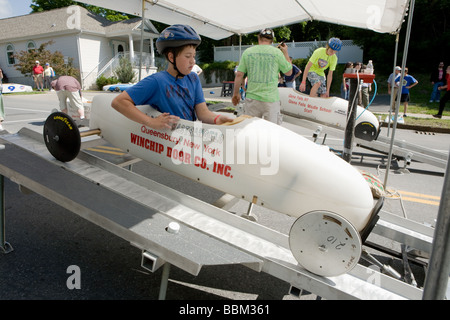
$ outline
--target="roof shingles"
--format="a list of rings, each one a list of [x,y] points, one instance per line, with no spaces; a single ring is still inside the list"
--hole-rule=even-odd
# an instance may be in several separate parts
[[[77,6],[73,6],[35,13],[27,15],[4,19],[0,19],[0,30],[8,30],[5,32],[0,33],[0,42],[21,38],[32,38],[38,36],[44,36],[49,34],[85,31],[100,33],[104,34],[109,31],[130,30],[136,27],[140,22],[140,18],[133,19],[115,22],[110,21],[100,16],[93,14],[83,7]]]

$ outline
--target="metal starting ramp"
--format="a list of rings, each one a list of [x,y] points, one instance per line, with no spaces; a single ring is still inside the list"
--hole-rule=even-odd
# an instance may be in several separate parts
[[[298,265],[289,248],[288,236],[162,185],[128,170],[82,151],[75,160],[65,163],[55,160],[46,149],[42,136],[28,129],[23,129],[16,134],[0,135],[0,145],[5,145],[0,150],[0,175],[40,195],[124,239],[142,250],[142,266],[152,272],[164,265],[160,297],[164,299],[170,264],[194,275],[198,275],[203,266],[242,264],[258,272],[263,272],[291,284],[291,294],[303,289],[326,299],[422,299],[422,290],[368,267],[359,264],[348,273],[334,277],[321,277],[309,272]],[[420,230],[414,230],[412,225],[408,229],[398,225],[398,221],[389,221],[382,217],[373,230],[381,234],[387,234],[406,243],[419,243],[428,251],[431,247],[431,238]],[[3,249],[6,243],[3,224],[0,244]],[[4,207],[0,213],[4,222]]]
[[[404,168],[412,162],[410,161],[417,161],[425,163],[444,169],[446,168],[448,160],[448,154],[430,149],[426,147],[420,146],[404,141],[394,140],[392,148],[392,154],[398,158],[405,160]],[[317,140],[321,134],[324,135],[324,139],[326,139],[326,135],[344,136],[344,128],[339,129],[325,124],[303,119],[291,114],[283,113],[283,120],[288,123],[310,129],[314,131],[314,136]],[[386,155],[389,153],[390,149],[391,138],[379,135],[376,140],[368,141],[354,137],[354,145]]]

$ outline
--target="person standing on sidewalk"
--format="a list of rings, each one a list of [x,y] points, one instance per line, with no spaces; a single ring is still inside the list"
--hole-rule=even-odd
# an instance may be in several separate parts
[[[440,62],[437,69],[433,71],[430,77],[430,80],[433,87],[429,103],[436,102],[440,102],[441,91],[437,88],[444,85],[446,77],[446,74],[444,70],[444,62]]]
[[[403,117],[407,117],[407,111],[408,105],[410,98],[410,94],[409,90],[418,84],[418,81],[412,76],[408,74],[408,68],[405,67],[403,81],[402,86],[401,99],[400,101],[404,103],[404,110]],[[402,75],[398,75],[394,82],[400,82],[401,76]]]
[[[264,118],[269,121],[274,123],[281,124],[281,108],[278,87],[278,78],[280,71],[289,77],[292,73],[292,65],[289,58],[287,45],[283,43],[277,47],[272,46],[274,35],[273,30],[266,28],[261,31],[258,36],[258,45],[248,48],[243,52],[234,81],[234,90],[232,100],[234,107],[241,101],[240,90],[244,82],[244,75],[247,74],[247,86],[246,97],[244,107],[244,114],[256,117]]]
[[[396,66],[394,72],[390,74],[390,75],[387,81],[388,83],[388,94],[391,95],[391,91],[393,88],[394,92],[393,95],[393,99],[391,107],[392,112],[395,112],[395,104],[397,96],[398,89],[398,85],[395,81],[396,77],[400,74],[401,70],[401,68],[400,66]]]
[[[438,114],[432,116],[438,118],[442,118],[443,110],[444,112],[445,105],[450,99],[450,66],[448,66],[446,70],[446,74],[445,78],[446,80],[446,85],[438,87],[438,90],[442,90],[446,89],[446,93],[445,94],[440,101],[439,109]]]
[[[55,75],[55,73],[53,69],[48,63],[45,64],[44,73],[44,86],[50,91],[52,90],[51,83],[52,82]]]
[[[32,71],[33,77],[34,83],[35,81],[37,91],[44,91],[43,86],[43,80],[44,68],[41,66],[39,61],[36,61]]]

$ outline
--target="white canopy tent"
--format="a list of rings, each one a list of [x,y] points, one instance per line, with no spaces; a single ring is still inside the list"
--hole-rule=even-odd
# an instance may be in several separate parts
[[[187,24],[191,26],[200,34],[216,40],[226,38],[234,34],[242,35],[255,32],[267,27],[273,28],[309,20],[315,20],[371,30],[382,33],[396,33],[400,28],[410,0],[341,0],[337,1],[323,0],[220,0],[126,0],[85,0],[80,2],[114,10],[138,16],[144,16],[149,19],[170,25],[175,24]],[[144,15],[142,9],[145,4]]]
[[[406,62],[415,0],[275,0],[143,0],[84,0],[80,2],[134,15],[139,16],[170,25],[175,24],[187,24],[191,26],[201,35],[217,40],[229,37],[234,34],[241,35],[256,32],[266,27],[273,28],[309,20],[316,20],[370,30],[381,33],[388,33],[397,34],[393,68],[396,64],[398,37],[400,30],[409,6],[411,11],[408,21],[402,64],[402,68],[406,67]],[[450,268],[450,167],[447,165],[443,191],[436,228],[435,240],[424,290],[424,299],[444,299]],[[386,188],[397,121],[395,119],[391,139],[391,145],[384,184]],[[398,114],[401,89],[399,90],[396,108],[396,119]]]

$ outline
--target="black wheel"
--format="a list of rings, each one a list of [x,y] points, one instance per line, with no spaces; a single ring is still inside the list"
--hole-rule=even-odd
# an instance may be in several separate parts
[[[50,153],[58,160],[65,162],[73,160],[79,153],[81,146],[81,139],[79,130],[77,125],[71,117],[64,113],[60,112],[53,112],[45,121],[43,133],[46,146]]]

